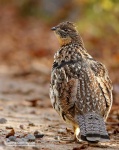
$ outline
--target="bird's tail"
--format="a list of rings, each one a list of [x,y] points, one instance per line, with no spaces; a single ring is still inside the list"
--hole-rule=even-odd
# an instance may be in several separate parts
[[[108,141],[109,139],[108,133],[107,133],[105,124],[103,119],[102,116],[99,115],[95,113],[89,113],[87,114],[78,116],[78,120],[80,129],[80,135],[82,140],[90,142]]]

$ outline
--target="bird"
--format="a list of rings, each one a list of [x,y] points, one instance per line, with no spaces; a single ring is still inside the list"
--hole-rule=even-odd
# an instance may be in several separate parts
[[[53,30],[59,42],[59,50],[57,50],[54,56],[54,60],[51,71],[50,93],[50,97],[51,101],[53,107],[65,122],[71,124],[74,130],[74,136],[76,140],[80,141],[86,141],[90,143],[95,143],[109,141],[110,139],[106,128],[106,124],[105,124],[111,108],[113,99],[112,94],[113,87],[106,68],[102,63],[94,59],[87,51],[85,47],[82,39],[74,23],[73,22],[65,21],[51,28],[52,32]]]

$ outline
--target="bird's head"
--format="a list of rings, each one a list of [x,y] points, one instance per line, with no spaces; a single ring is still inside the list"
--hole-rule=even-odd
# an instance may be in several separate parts
[[[76,29],[76,25],[75,27],[74,23],[70,22],[66,21],[68,22],[63,22],[52,28],[50,29],[53,30],[55,32],[57,37],[59,41],[61,46],[71,43],[71,42],[75,42],[79,40],[79,35],[77,30]]]

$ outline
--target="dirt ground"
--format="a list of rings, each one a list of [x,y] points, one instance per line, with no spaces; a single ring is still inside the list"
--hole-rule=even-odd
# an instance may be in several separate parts
[[[119,149],[119,124],[118,119],[119,121],[119,113],[118,106],[114,105],[113,106],[112,110],[108,119],[107,127],[111,140],[110,142],[104,143],[97,146],[89,145],[86,143],[68,143],[62,139],[70,139],[73,137],[73,133],[68,129],[71,129],[70,125],[65,124],[58,115],[52,107],[50,102],[49,95],[49,81],[48,83],[49,77],[50,69],[48,73],[40,72],[32,72],[21,74],[12,73],[8,74],[2,74],[1,72],[0,79],[0,150],[10,150],[14,149],[18,150],[22,149],[31,150],[65,150],[79,150],[83,149],[92,150],[100,150],[103,148],[107,150]]]

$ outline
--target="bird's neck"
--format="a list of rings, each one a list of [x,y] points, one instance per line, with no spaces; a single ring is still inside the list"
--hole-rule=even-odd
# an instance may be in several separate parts
[[[82,55],[85,51],[85,49],[78,43],[73,43],[75,42],[71,43],[70,43],[62,46],[59,51],[57,51],[54,57],[56,63],[57,61],[59,64],[63,61],[66,61],[64,62],[72,60],[74,61],[77,60],[75,61],[79,60]]]
[[[63,38],[61,39],[62,38],[59,39],[60,47],[62,47],[71,43],[71,38]]]
[[[76,34],[74,37],[70,38],[71,37],[66,38],[62,38],[58,37],[58,38],[60,45],[61,48],[67,46],[67,45],[72,46],[73,44],[75,48],[75,46],[79,48],[81,47],[83,50],[84,48],[85,50],[83,41],[80,35],[78,33],[76,37]]]

